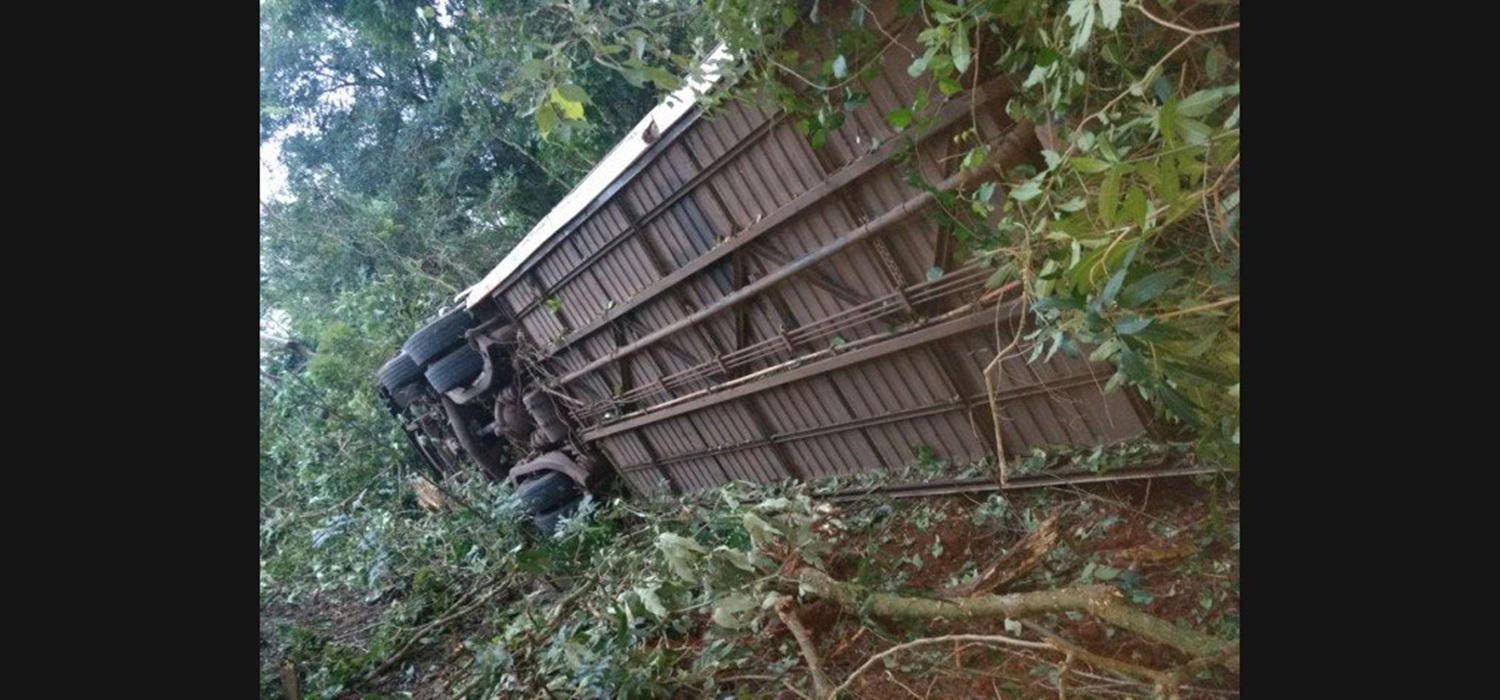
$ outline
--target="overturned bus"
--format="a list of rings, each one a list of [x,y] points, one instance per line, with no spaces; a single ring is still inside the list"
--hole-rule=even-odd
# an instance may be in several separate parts
[[[972,188],[1015,164],[1042,161],[1035,126],[1006,117],[1009,76],[980,74],[962,93],[933,100],[912,121],[926,126],[897,133],[883,115],[910,106],[927,80],[908,76],[909,57],[922,51],[914,22],[889,38],[909,50],[883,51],[878,69],[854,80],[866,99],[815,149],[785,113],[733,101],[705,110],[696,98],[716,81],[711,71],[655,107],[485,278],[460,295],[460,305],[416,332],[378,373],[382,392],[417,449],[440,475],[454,474],[468,457],[491,479],[511,479],[544,529],[575,506],[580,495],[617,476],[635,494],[685,494],[736,480],[814,479],[901,468],[918,452],[957,464],[988,460],[994,476],[964,481],[1002,487],[1160,474],[1168,467],[1148,464],[1107,473],[1007,474],[1004,460],[1042,449],[1117,445],[1156,431],[1151,410],[1129,392],[1102,391],[1114,368],[1062,353],[1029,363],[1024,340],[998,363],[995,357],[1015,341],[1022,311],[1016,289],[985,287],[993,271],[971,260],[933,212],[941,192]],[[955,134],[971,129],[992,149],[986,166],[960,171]],[[893,2],[875,19],[895,27]]]

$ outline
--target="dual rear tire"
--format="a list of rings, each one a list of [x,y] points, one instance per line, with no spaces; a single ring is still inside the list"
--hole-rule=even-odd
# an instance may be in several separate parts
[[[553,471],[540,472],[517,488],[515,496],[532,516],[533,524],[546,536],[551,536],[562,519],[573,516],[582,500],[582,495],[576,483],[564,473]]]

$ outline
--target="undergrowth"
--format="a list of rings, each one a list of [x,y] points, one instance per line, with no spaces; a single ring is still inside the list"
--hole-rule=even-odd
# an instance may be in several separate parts
[[[616,496],[594,505],[546,539],[503,512],[401,515],[397,525],[368,524],[322,540],[316,551],[341,547],[349,570],[341,578],[262,579],[263,619],[298,611],[263,638],[262,692],[267,697],[281,696],[281,664],[292,663],[304,698],[415,693],[415,697],[666,697],[677,691],[696,695],[777,692],[783,681],[804,684],[802,658],[771,607],[778,597],[797,590],[784,579],[786,561],[800,561],[884,592],[937,589],[970,581],[999,547],[1031,532],[1051,511],[1064,510],[1071,529],[1029,588],[1110,581],[1138,604],[1152,605],[1168,586],[1088,547],[1128,528],[1158,528],[1149,538],[1214,553],[1184,560],[1219,577],[1238,565],[1236,525],[1232,539],[1218,540],[1206,514],[1184,526],[1137,515],[1081,491],[991,494],[946,501],[891,501],[878,495],[834,505],[812,497],[806,484],[734,485],[695,497],[634,504]],[[1193,615],[1181,621],[1237,638],[1237,587],[1206,585],[1174,574],[1174,586],[1199,588]],[[829,645],[863,629],[882,646],[911,637],[903,626],[858,617],[841,620],[842,632],[824,631]],[[381,557],[400,562],[405,575],[370,579]],[[306,550],[282,546],[267,561],[312,555],[311,535]],[[496,494],[482,487],[458,487],[470,504]],[[380,538],[387,549],[359,546],[366,538]]]

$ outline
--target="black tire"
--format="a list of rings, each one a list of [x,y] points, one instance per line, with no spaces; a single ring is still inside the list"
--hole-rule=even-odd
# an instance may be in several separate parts
[[[413,334],[402,346],[403,351],[419,366],[425,366],[434,359],[462,343],[464,332],[478,324],[462,307],[442,316]]]
[[[377,372],[377,376],[379,383],[391,393],[410,384],[423,376],[422,370],[408,355],[402,353],[387,361]]]
[[[517,489],[516,496],[527,510],[535,516],[543,515],[558,509],[579,496],[577,485],[573,480],[563,473],[550,470],[533,475]]]
[[[563,518],[573,517],[582,501],[582,497],[580,496],[545,514],[534,516],[533,523],[544,536],[550,537],[555,533],[560,522]]]
[[[464,344],[431,364],[426,371],[425,375],[429,385],[438,392],[446,392],[452,389],[469,386],[482,373],[484,366],[484,359],[477,351]]]

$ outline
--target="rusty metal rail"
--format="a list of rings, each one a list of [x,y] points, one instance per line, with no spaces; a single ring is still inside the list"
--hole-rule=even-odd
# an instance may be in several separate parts
[[[847,488],[820,494],[818,498],[834,502],[852,502],[875,496],[882,498],[913,498],[982,493],[1004,490],[1014,490],[1117,481],[1185,476],[1214,473],[1217,469],[1193,464],[1158,460],[1135,468],[1099,473],[1076,471],[1054,474],[1012,477],[1003,484],[999,480],[984,478],[948,480],[941,481],[891,485],[869,488]]]

